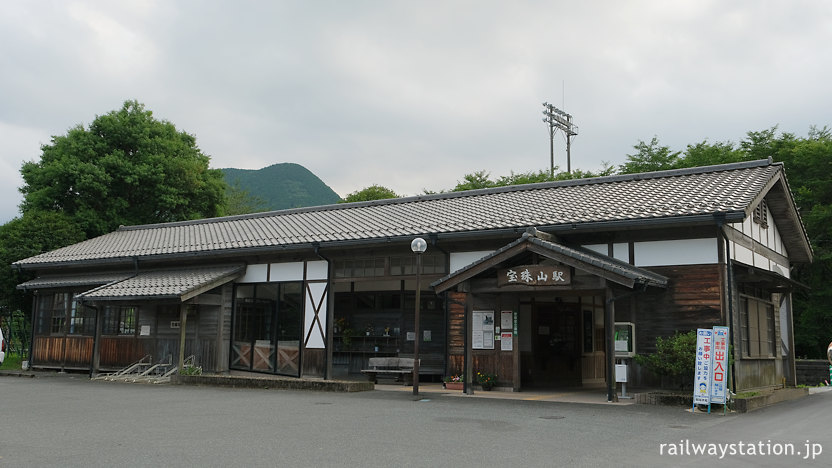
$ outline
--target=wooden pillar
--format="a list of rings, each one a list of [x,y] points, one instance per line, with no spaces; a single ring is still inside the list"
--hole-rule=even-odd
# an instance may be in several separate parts
[[[608,402],[613,402],[618,401],[617,397],[615,380],[614,353],[614,301],[613,292],[608,283],[606,287],[605,316],[604,322],[606,341],[605,339],[606,359],[606,377]]]
[[[184,368],[185,352],[186,330],[187,312],[188,306],[184,303],[180,305],[180,340],[179,347],[178,368],[180,371]]]
[[[229,284],[224,284],[220,290],[220,303],[217,314],[217,324],[215,340],[215,371],[220,372],[227,370],[226,367],[228,362],[227,358],[222,350],[227,349],[230,345],[224,345],[223,340],[224,322],[225,306],[228,292]]]
[[[465,343],[464,366],[464,386],[466,394],[473,395],[473,374],[472,351],[472,315],[474,299],[474,293],[469,293],[466,298],[465,311],[465,332],[466,336]]]
[[[325,362],[324,379],[328,380],[333,378],[334,325],[334,307],[335,303],[334,292],[334,263],[326,259],[328,265],[327,272],[327,285],[326,298],[327,302],[326,309],[326,323],[325,344],[326,348],[325,353]]]
[[[94,307],[95,313],[95,324],[92,363],[91,377],[95,377],[99,374],[100,366],[100,345],[102,325],[103,319],[100,306]]]
[[[521,378],[519,342],[519,331],[518,327],[519,321],[519,304],[515,303],[512,318],[512,327],[513,347],[512,351],[513,363],[513,374],[512,378],[513,382],[513,391],[518,392],[520,391],[521,382]]]

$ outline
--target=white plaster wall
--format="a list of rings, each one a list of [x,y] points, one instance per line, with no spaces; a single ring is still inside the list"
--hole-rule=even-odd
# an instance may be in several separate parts
[[[268,264],[255,264],[253,265],[248,265],[246,268],[246,274],[236,282],[240,283],[247,283],[266,282],[267,278]]]
[[[307,262],[307,269],[306,280],[324,280],[328,279],[328,262],[321,260],[319,261],[311,261]]]
[[[781,236],[774,222],[771,212],[767,208],[768,226],[766,229],[762,229],[759,224],[753,222],[753,216],[749,216],[741,223],[732,223],[727,226],[752,238],[757,243],[785,256],[787,253]],[[769,271],[775,271],[784,276],[788,277],[789,268],[778,264],[759,254],[753,253],[750,249],[740,246],[731,241],[731,258],[735,261]],[[779,266],[780,272],[774,268]]]
[[[718,262],[717,238],[707,238],[705,239],[687,239],[663,241],[636,242],[634,246],[635,266],[692,265],[697,264],[712,264]]]
[[[753,266],[765,270],[770,271],[772,270],[770,262],[766,257],[758,253],[753,253],[754,261]]]
[[[305,348],[325,348],[325,341],[320,329],[318,327],[317,323],[314,323],[315,309],[320,305],[320,311],[318,315],[323,330],[326,331],[327,318],[327,298],[326,289],[327,283],[308,283],[308,289],[305,293],[304,332],[304,338],[310,336]]]
[[[741,246],[732,241],[731,243],[731,255],[732,259],[741,263],[753,266],[754,258],[753,252],[749,249],[743,246]]]
[[[495,251],[471,251],[467,252],[451,252],[449,260],[450,262],[450,272],[453,273],[494,252]]]
[[[613,243],[613,257],[621,261],[628,263],[630,262],[629,253],[629,243]]]
[[[288,281],[299,281],[303,280],[303,262],[291,262],[289,263],[274,263],[270,264],[269,280],[273,282]]]

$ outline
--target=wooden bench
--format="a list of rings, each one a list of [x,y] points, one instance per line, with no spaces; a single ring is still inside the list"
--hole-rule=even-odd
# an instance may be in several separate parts
[[[414,358],[386,357],[377,357],[373,358],[369,358],[368,368],[360,371],[367,375],[370,381],[377,383],[377,379],[378,375],[390,375],[395,376],[397,381],[402,379],[405,385],[412,385],[412,378],[414,362]]]

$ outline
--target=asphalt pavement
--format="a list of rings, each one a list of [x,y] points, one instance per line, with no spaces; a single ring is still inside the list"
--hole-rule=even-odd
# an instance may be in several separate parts
[[[398,389],[350,393],[178,386],[89,381],[86,376],[69,374],[61,377],[34,378],[0,377],[0,466],[268,466],[309,467],[350,466],[541,466],[690,466],[715,463],[724,466],[831,466],[832,436],[823,426],[832,414],[832,393],[822,393],[743,415],[693,414],[687,408],[626,404],[604,404],[491,397],[469,398],[443,392],[424,392],[417,397]],[[801,454],[730,454],[729,445],[722,456],[684,453],[694,444],[732,444],[735,450],[760,441],[772,452],[789,443]]]

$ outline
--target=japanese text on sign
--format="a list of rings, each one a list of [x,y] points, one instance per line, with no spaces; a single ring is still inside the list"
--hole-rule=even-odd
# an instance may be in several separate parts
[[[498,286],[503,286],[519,284],[535,286],[567,285],[571,284],[571,275],[568,267],[556,266],[532,265],[518,266],[511,268],[498,271]]]
[[[717,403],[724,404],[726,399],[728,356],[728,340],[729,328],[722,326],[715,326],[713,329],[713,355],[712,374],[711,403]]]
[[[712,366],[713,342],[713,330],[709,329],[697,329],[697,338],[695,362],[695,377],[693,399],[693,404],[704,404],[706,405],[710,403],[710,390]]]

